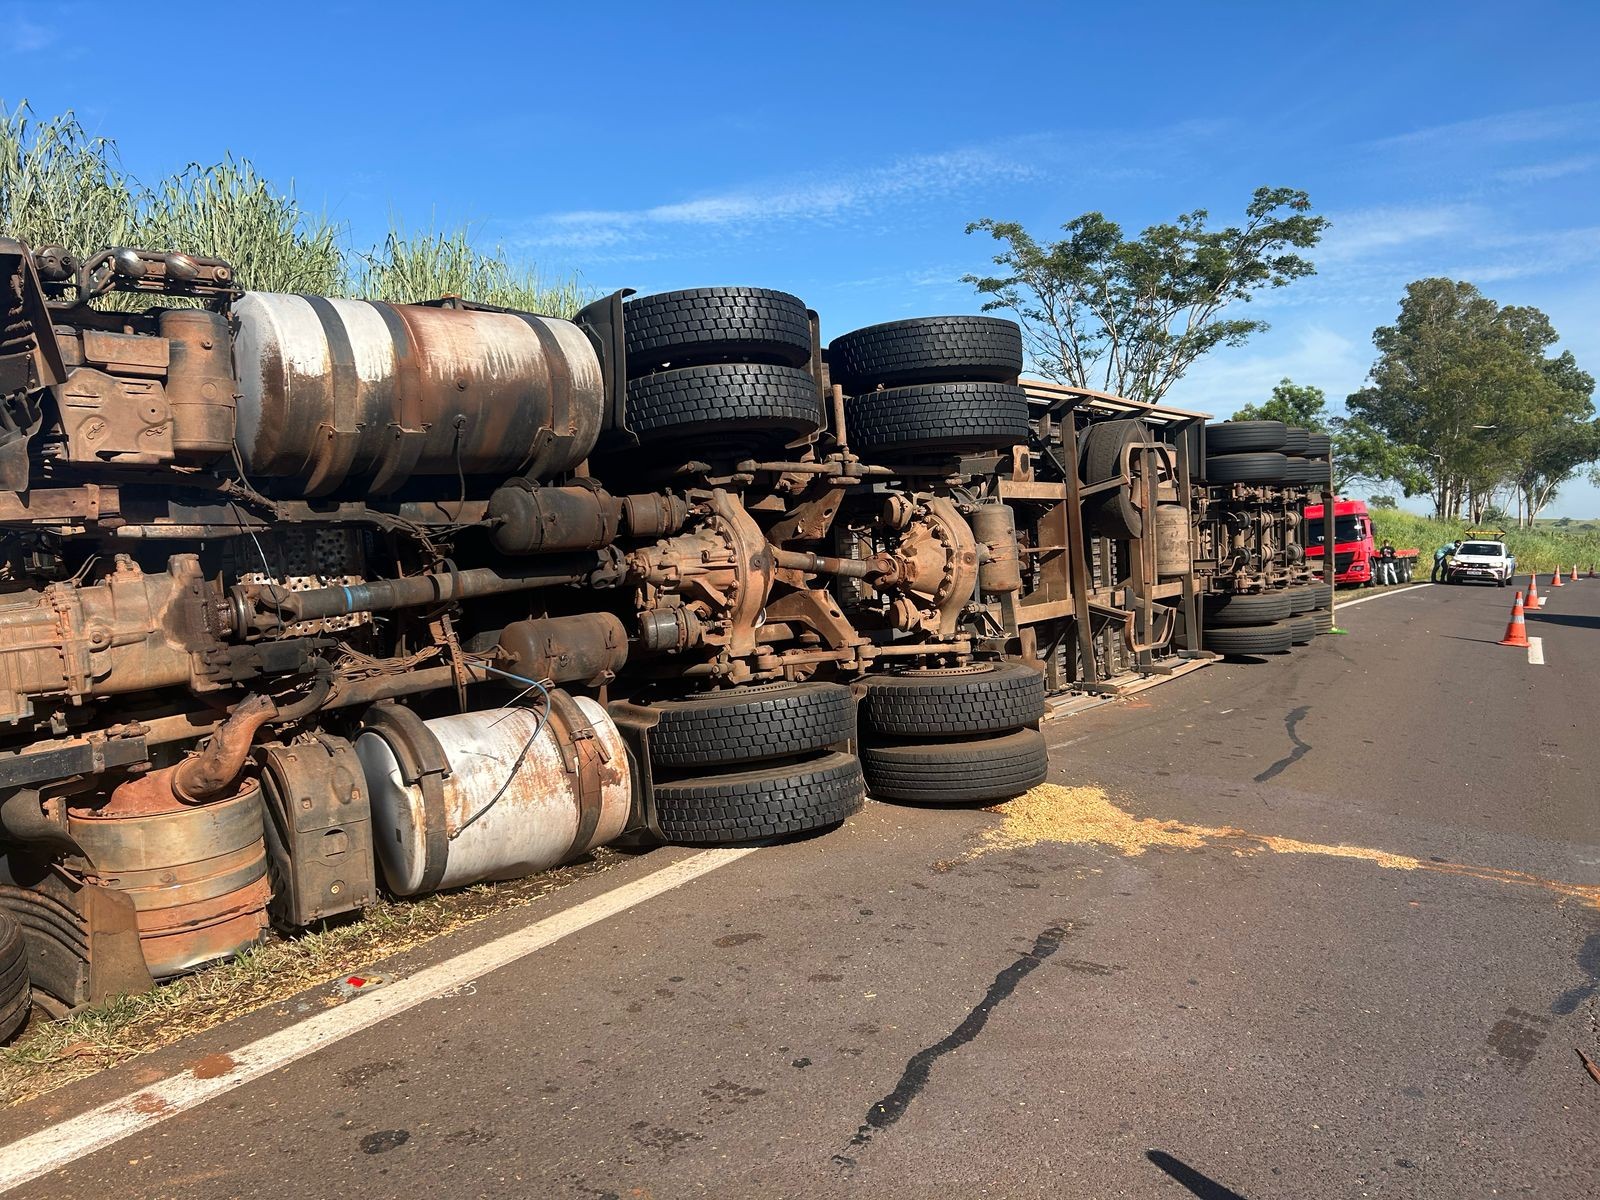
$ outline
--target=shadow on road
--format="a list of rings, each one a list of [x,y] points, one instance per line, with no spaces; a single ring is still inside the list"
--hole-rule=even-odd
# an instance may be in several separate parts
[[[1575,614],[1562,614],[1539,612],[1527,614],[1528,623],[1565,625],[1583,628],[1600,628],[1600,616]]]
[[[1154,1149],[1146,1151],[1147,1159],[1201,1200],[1246,1200],[1239,1193],[1201,1173],[1170,1154]]]

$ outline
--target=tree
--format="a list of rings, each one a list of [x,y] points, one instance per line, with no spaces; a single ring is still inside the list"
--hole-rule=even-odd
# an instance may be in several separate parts
[[[1381,509],[1394,510],[1398,508],[1398,503],[1395,497],[1385,494],[1378,494],[1370,497],[1368,501],[1369,507],[1373,509]]]
[[[1301,190],[1262,187],[1254,191],[1242,225],[1210,231],[1205,209],[1179,215],[1175,222],[1150,226],[1136,239],[1126,239],[1120,226],[1097,211],[1076,216],[1061,227],[1066,237],[1041,244],[1016,223],[987,218],[968,224],[967,233],[983,230],[1007,247],[992,260],[1002,271],[994,276],[965,276],[986,297],[984,311],[1007,310],[1021,322],[1035,367],[1051,378],[1144,401],[1157,402],[1198,358],[1219,346],[1238,346],[1267,327],[1265,321],[1222,317],[1227,305],[1248,301],[1259,289],[1282,286],[1314,272],[1314,264],[1292,251],[1315,247],[1328,221],[1310,214],[1310,198]]]
[[[1285,377],[1273,389],[1270,399],[1260,404],[1246,404],[1234,412],[1231,420],[1277,420],[1289,425],[1322,432],[1329,432],[1325,410],[1326,398],[1323,389],[1310,385],[1300,385]]]
[[[1478,521],[1501,494],[1516,494],[1525,520],[1549,503],[1557,488],[1600,452],[1593,419],[1593,379],[1579,369],[1571,354],[1545,357],[1558,336],[1545,315],[1535,308],[1497,305],[1468,283],[1433,277],[1408,284],[1396,322],[1373,333],[1379,357],[1369,374],[1369,384],[1346,402],[1353,417],[1406,450],[1410,468],[1427,479],[1439,517],[1457,516],[1464,508]]]

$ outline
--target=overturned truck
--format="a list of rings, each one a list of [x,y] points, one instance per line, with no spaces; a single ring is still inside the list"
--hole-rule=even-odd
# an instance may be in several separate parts
[[[1291,615],[1323,608],[1295,539],[1313,467],[1258,480],[1230,480],[1200,415],[1023,380],[1020,331],[995,317],[931,318],[872,326],[821,345],[816,315],[784,292],[728,287],[598,300],[569,321],[449,298],[414,305],[240,291],[225,261],[121,247],[77,263],[64,250],[0,243],[0,1038],[23,1022],[32,998],[56,1014],[192,970],[285,930],[361,911],[383,891],[403,896],[534,873],[621,838],[723,845],[827,828],[872,796],[924,803],[1003,801],[1044,780],[1047,692],[1100,691],[1218,653],[1287,651]]]

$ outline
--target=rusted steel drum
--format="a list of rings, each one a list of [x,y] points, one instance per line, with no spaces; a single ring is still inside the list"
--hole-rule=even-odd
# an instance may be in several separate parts
[[[1177,504],[1160,504],[1155,511],[1155,528],[1157,572],[1160,577],[1171,578],[1187,575],[1192,569],[1190,521],[1185,507]]]
[[[536,711],[521,708],[488,710],[416,722],[426,730],[387,725],[366,729],[354,743],[370,790],[374,842],[389,888],[397,894],[410,895],[483,881],[519,878],[548,869],[622,835],[631,808],[631,774],[623,741],[603,707],[586,697],[568,697],[552,689],[564,704],[544,721]],[[573,737],[573,723],[586,724],[594,736]]]
[[[523,473],[540,479],[566,471],[587,457],[600,431],[604,386],[598,357],[586,335],[570,321],[526,315],[269,293],[246,293],[233,308],[239,327],[233,355],[240,389],[236,437],[246,470],[255,476],[296,478],[307,495],[323,495],[353,483],[376,495],[391,492],[414,476]]]
[[[268,925],[266,911],[270,893],[264,837],[264,809],[258,782],[247,779],[231,797],[202,805],[153,814],[97,816],[75,810],[69,814],[69,834],[91,861],[93,881],[128,894],[136,908],[142,949],[152,977],[169,978],[232,955],[258,941]]]

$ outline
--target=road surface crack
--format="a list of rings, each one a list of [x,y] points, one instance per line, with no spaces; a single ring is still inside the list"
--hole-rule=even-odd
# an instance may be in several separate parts
[[[1297,728],[1300,722],[1310,711],[1309,706],[1300,706],[1288,713],[1285,720],[1285,728],[1293,747],[1290,754],[1278,760],[1266,769],[1254,777],[1254,781],[1260,783],[1268,782],[1301,758],[1312,749],[1311,745],[1303,741],[1298,735]]]

